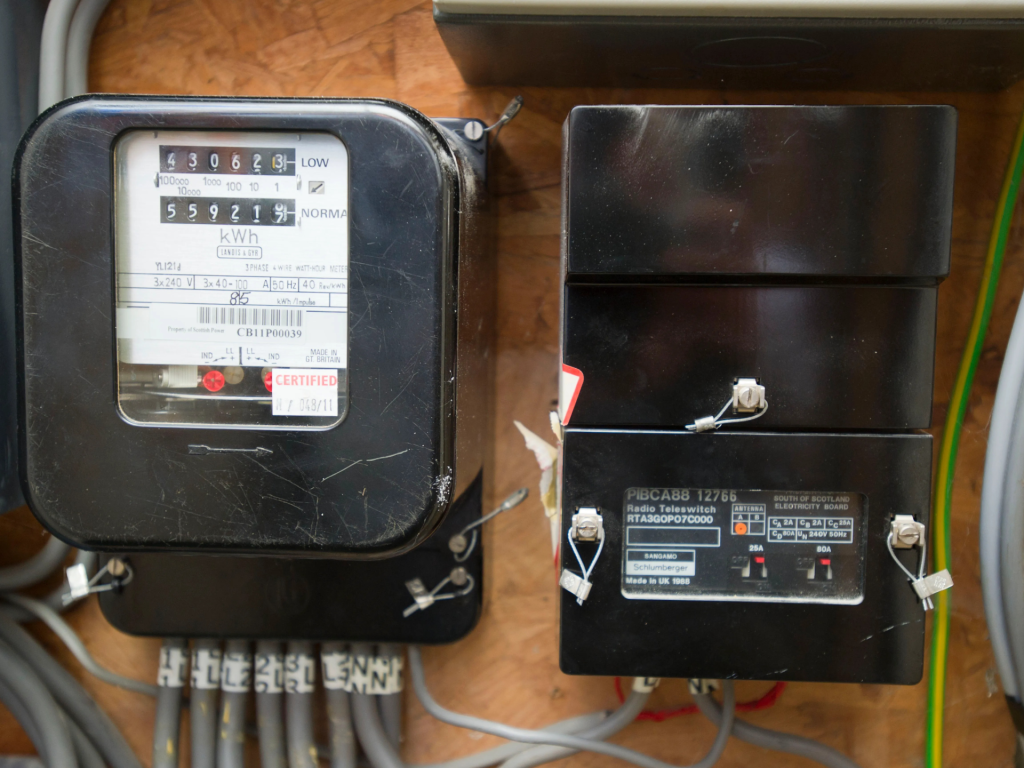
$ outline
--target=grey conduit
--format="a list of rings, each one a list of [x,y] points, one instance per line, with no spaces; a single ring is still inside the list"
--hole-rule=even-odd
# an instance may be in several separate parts
[[[42,735],[31,715],[14,692],[0,680],[0,701],[8,710],[34,745],[43,743]],[[45,752],[40,750],[39,754],[45,761]]]
[[[284,731],[283,698],[283,679],[284,657],[281,643],[269,641],[260,641],[257,645],[255,664],[255,682],[257,713],[257,720],[261,768],[286,768],[287,763]]]
[[[192,655],[190,701],[189,705],[191,732],[191,768],[216,768],[216,748],[221,656],[220,642],[212,639],[199,639],[194,642]]]
[[[64,716],[50,692],[45,685],[19,657],[15,650],[6,643],[0,641],[0,681],[21,703],[29,718],[35,723],[40,741],[34,742],[38,751],[44,755],[47,768],[77,768],[77,759],[69,730]]]
[[[55,537],[51,536],[43,548],[37,553],[24,562],[14,565],[0,568],[0,591],[7,592],[22,589],[36,584],[44,580],[62,565],[66,557],[71,550],[70,546]]]
[[[1000,595],[1005,623],[1004,630],[1012,663],[1012,669],[1016,675],[1015,686],[1019,696],[1024,687],[1022,680],[1024,676],[1024,553],[1021,549],[1024,544],[1024,387],[1021,387],[1016,403],[1008,449],[1004,458],[1006,474],[1001,502],[1000,545],[998,561],[1001,577]],[[1009,694],[1005,679],[1003,679],[1004,690]],[[996,633],[994,629],[989,634],[994,637]],[[1000,667],[1000,677],[1003,678],[1003,671]]]
[[[313,719],[312,712],[317,666],[312,644],[304,641],[289,642],[285,662],[286,721],[288,768],[318,768],[318,759],[313,727]]]
[[[746,742],[767,749],[801,756],[830,768],[860,768],[855,762],[841,753],[819,742],[794,735],[758,727],[737,719],[732,727],[732,736]],[[697,705],[708,719],[717,725],[722,721],[722,707],[709,697],[695,698]]]
[[[103,682],[138,693],[154,697],[158,694],[157,686],[117,674],[101,666],[91,655],[85,645],[75,632],[60,615],[44,602],[16,594],[8,594],[3,597],[43,621],[59,638],[88,672]]]
[[[64,94],[66,98],[88,93],[88,71],[90,50],[95,29],[110,0],[79,0],[79,4],[74,14],[70,25],[67,39],[64,84]]]
[[[74,720],[67,716],[62,710],[68,725],[79,768],[106,768],[106,764],[93,743],[77,724]]]
[[[1017,312],[1005,354],[993,407],[986,450],[979,522],[980,569],[984,606],[990,641],[1005,695],[1020,700],[1021,692],[1018,680],[1021,674],[1012,654],[1005,607],[1007,602],[1013,602],[1015,596],[1006,594],[1003,579],[1001,539],[1004,535],[1004,506],[1009,478],[1018,483],[1021,476],[1013,478],[1008,469],[1009,455],[1024,382],[1024,310],[1024,301]]]
[[[240,640],[229,640],[226,645],[221,674],[221,700],[219,733],[217,743],[217,768],[244,768],[245,717],[252,676],[253,659],[248,641]]]
[[[377,699],[381,717],[382,726],[387,737],[396,751],[400,751],[402,735],[402,696],[400,691],[393,694],[378,695]],[[381,644],[378,648],[378,655],[401,659],[402,655],[402,646],[395,644]]]
[[[187,643],[181,638],[168,638],[163,641],[161,652],[161,668],[158,677],[159,682],[153,735],[152,768],[178,768],[180,757],[180,725],[184,678],[184,670],[173,669],[169,667],[169,655],[178,653],[187,654]]]
[[[649,698],[649,694],[636,691],[632,691],[626,701],[606,719],[594,727],[577,735],[585,738],[603,741],[616,734],[632,723],[644,708]],[[500,768],[530,768],[564,758],[576,753],[575,751],[559,747],[549,746],[535,746],[503,762]]]
[[[499,746],[472,755],[432,764],[410,765],[406,768],[487,768],[498,764],[509,758],[530,748],[530,745],[514,742],[508,742]],[[357,725],[357,729],[361,743],[375,745],[389,745],[379,717],[379,707],[364,705],[369,707],[367,713]],[[607,712],[596,712],[556,722],[542,730],[553,733],[578,733],[588,730],[607,718]],[[382,747],[374,746],[374,754],[384,761],[380,764],[371,762],[374,768],[386,768],[390,765],[388,756],[382,757],[382,752],[391,746]],[[355,702],[353,694],[353,712]]]
[[[341,688],[328,686],[326,667],[323,675],[329,726],[331,768],[355,768],[357,764],[357,752],[352,720],[350,694]],[[336,642],[328,642],[321,645],[321,658],[329,654],[343,654],[345,649],[344,644]]]
[[[593,741],[573,735],[556,734],[549,732],[518,728],[477,717],[447,710],[434,700],[427,687],[419,649],[411,645],[408,649],[409,669],[414,691],[425,709],[436,719],[451,725],[494,735],[511,740],[534,744],[548,744],[611,756],[644,768],[677,768],[673,765],[638,752],[618,745],[597,741]],[[356,696],[354,704],[356,726],[361,738],[360,721],[368,716],[364,707],[358,706],[362,697]],[[720,730],[728,732],[729,717],[722,717],[719,723]],[[727,696],[730,689],[726,687]]]
[[[0,637],[13,648],[41,679],[68,716],[77,723],[92,742],[110,768],[142,768],[141,764],[112,722],[72,675],[51,657],[42,646],[14,621],[0,614]]]
[[[64,97],[64,83],[66,54],[68,35],[74,12],[79,0],[50,0],[44,20],[41,42],[39,90],[39,112],[41,113]]]

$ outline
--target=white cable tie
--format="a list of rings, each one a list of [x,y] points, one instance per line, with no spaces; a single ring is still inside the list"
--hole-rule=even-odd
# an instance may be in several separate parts
[[[76,563],[66,569],[66,576],[70,591],[68,595],[72,601],[86,597],[89,593],[89,578],[87,569],[85,565],[81,563]]]
[[[578,575],[567,569],[563,569],[560,576],[559,585],[564,589],[577,598],[578,604],[582,605],[584,601],[588,598],[592,587],[591,583]]]

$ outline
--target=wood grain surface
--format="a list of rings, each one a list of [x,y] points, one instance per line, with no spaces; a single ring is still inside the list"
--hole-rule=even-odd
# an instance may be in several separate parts
[[[562,123],[572,105],[600,103],[727,104],[949,103],[960,113],[951,276],[940,289],[934,420],[939,435],[977,290],[1000,183],[1024,100],[1024,86],[996,94],[752,92],[647,90],[469,88],[462,80],[432,24],[430,3],[413,0],[114,0],[100,23],[92,50],[91,89],[106,92],[316,97],[371,96],[401,100],[432,116],[475,116],[491,122],[516,92],[525,95],[526,108],[502,133],[491,171],[498,219],[497,358],[488,497],[497,500],[521,485],[536,487],[539,472],[511,422],[517,418],[540,434],[547,434],[547,414],[556,394],[560,153]],[[436,698],[453,708],[523,726],[534,726],[617,703],[610,678],[568,678],[557,669],[556,583],[546,522],[535,496],[519,510],[499,517],[487,532],[488,556],[484,615],[477,630],[461,643],[424,652]],[[946,712],[946,765],[950,768],[1011,766],[1014,734],[995,674],[984,618],[979,578],[977,522],[987,428],[1003,353],[1024,281],[1024,234],[1016,223],[961,442],[953,506],[953,615]],[[926,686],[791,684],[775,707],[748,715],[749,721],[822,740],[866,766],[922,766]],[[68,617],[99,661],[121,673],[153,680],[159,642],[121,635],[106,624],[93,600]],[[154,705],[145,697],[111,688],[88,677],[48,631],[35,624],[31,629],[92,691],[148,766]],[[714,729],[697,715],[660,723],[636,723],[615,740],[682,765],[700,758],[711,742]],[[425,762],[463,755],[492,745],[497,740],[438,724],[407,696],[404,754],[409,761]],[[13,563],[42,545],[43,533],[25,509],[0,518],[0,563]],[[808,762],[732,741],[720,766],[809,766]],[[0,709],[0,753],[31,752],[31,745],[7,712]],[[652,696],[653,707],[689,702],[683,681],[668,681]],[[613,765],[609,758],[580,755],[561,764],[580,767]],[[737,685],[740,700],[760,696],[770,684],[750,682]]]

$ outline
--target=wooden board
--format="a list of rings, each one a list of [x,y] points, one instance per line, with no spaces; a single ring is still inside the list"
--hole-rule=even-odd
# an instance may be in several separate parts
[[[511,422],[517,418],[539,434],[547,434],[547,413],[556,395],[560,152],[562,123],[572,105],[601,103],[734,104],[950,103],[960,110],[952,274],[940,290],[934,420],[938,436],[969,323],[1001,180],[1024,99],[1024,86],[995,94],[755,93],[718,91],[470,88],[462,81],[433,26],[430,3],[400,0],[114,0],[99,25],[92,55],[91,86],[96,91],[269,96],[376,96],[402,100],[432,116],[475,116],[491,122],[515,93],[524,93],[527,107],[502,133],[492,168],[498,223],[498,330],[489,499],[498,500],[519,486],[537,487],[538,469]],[[535,497],[518,510],[498,518],[487,533],[488,554],[485,609],[479,628],[462,643],[425,652],[429,679],[438,699],[452,708],[528,727],[616,704],[611,679],[566,677],[557,668],[556,586],[547,523]],[[983,613],[979,578],[977,520],[987,428],[1002,356],[1024,281],[1024,236],[1018,223],[1013,230],[996,308],[961,440],[953,509],[953,619],[948,677],[946,763],[949,768],[1012,765],[1013,731],[994,672]],[[921,766],[926,692],[924,683],[913,687],[792,684],[774,708],[749,715],[749,721],[822,740],[866,766]],[[154,679],[158,642],[121,635],[107,625],[93,601],[69,616],[98,660],[123,674]],[[148,766],[154,706],[146,697],[119,691],[89,678],[44,628],[32,629],[95,694]],[[632,726],[616,740],[678,764],[696,761],[712,741],[713,728],[698,716]],[[421,763],[462,755],[493,745],[496,740],[436,723],[409,697],[405,756]],[[44,537],[25,510],[0,518],[0,563],[15,562],[40,546]],[[732,741],[720,766],[807,766],[807,761],[769,753]],[[31,751],[29,743],[5,711],[0,710],[0,753]],[[666,681],[651,702],[659,707],[690,701],[683,681]],[[610,759],[583,755],[562,764],[580,767],[613,765]],[[740,699],[756,698],[769,687],[766,683],[739,683]]]

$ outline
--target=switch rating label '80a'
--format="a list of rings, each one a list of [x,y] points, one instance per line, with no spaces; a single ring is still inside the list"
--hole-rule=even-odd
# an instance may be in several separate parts
[[[777,491],[693,488],[628,488],[623,499],[622,594],[631,599],[803,602],[857,604],[863,600],[865,536],[868,498],[854,492]]]

